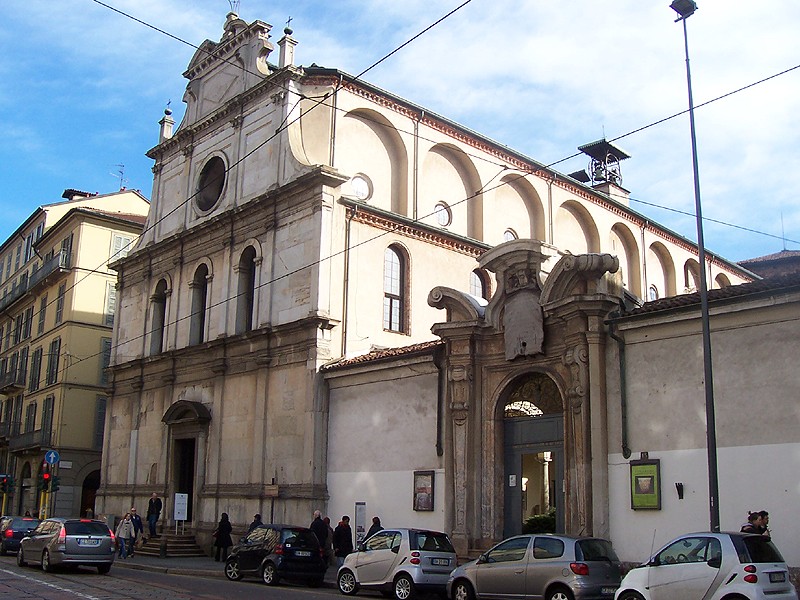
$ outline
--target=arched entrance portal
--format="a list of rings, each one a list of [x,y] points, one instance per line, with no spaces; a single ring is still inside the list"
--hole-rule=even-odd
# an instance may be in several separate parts
[[[88,474],[84,480],[82,485],[81,496],[81,505],[80,512],[81,516],[90,516],[88,512],[90,509],[92,517],[95,513],[95,497],[100,484],[100,470],[95,470]]]
[[[541,373],[532,373],[516,380],[510,386],[503,408],[505,493],[504,508],[504,538],[522,533],[524,524],[528,524],[525,530],[538,532],[549,531],[564,532],[564,451],[564,435],[563,402],[557,386],[551,378]]]

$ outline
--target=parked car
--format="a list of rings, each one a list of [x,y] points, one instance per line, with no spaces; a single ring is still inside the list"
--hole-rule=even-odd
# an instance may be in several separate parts
[[[248,575],[262,578],[263,582],[269,585],[276,585],[281,579],[305,581],[313,586],[321,586],[328,565],[316,535],[308,528],[288,525],[272,524],[262,524],[257,527],[235,545],[226,561],[224,571],[228,580],[237,581]]]
[[[515,598],[557,600],[611,600],[619,586],[622,575],[621,565],[609,541],[599,538],[546,534],[514,536],[503,541],[484,553],[476,560],[460,566],[451,573],[447,585],[448,597],[454,600],[473,600],[477,598]]]
[[[4,516],[0,518],[0,556],[4,556],[9,553],[16,553],[19,548],[19,544],[20,540],[31,532],[41,522],[37,518],[21,516]]]
[[[33,531],[21,540],[17,556],[17,564],[22,567],[30,563],[39,563],[44,571],[51,571],[54,567],[70,565],[75,566],[81,565],[97,567],[99,573],[104,574],[109,572],[116,554],[116,538],[105,522],[99,520],[55,517],[41,521]]]
[[[399,600],[410,600],[419,591],[432,591],[444,593],[449,573],[456,565],[456,555],[450,540],[444,533],[419,529],[384,529],[358,545],[357,550],[346,557],[337,574],[338,591],[346,595],[354,595],[362,588],[378,590]]]
[[[694,533],[681,536],[670,542],[651,557],[649,561],[632,569],[624,578],[616,595],[616,600],[659,600],[681,598],[702,598],[708,600],[749,599],[797,599],[796,591],[790,582],[787,565],[778,550],[768,537],[755,534],[731,533]]]

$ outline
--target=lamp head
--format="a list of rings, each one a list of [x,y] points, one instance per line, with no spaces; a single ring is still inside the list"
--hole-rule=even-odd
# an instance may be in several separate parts
[[[692,15],[697,9],[697,3],[693,0],[673,0],[669,7],[677,12],[680,16],[679,20],[684,19]]]

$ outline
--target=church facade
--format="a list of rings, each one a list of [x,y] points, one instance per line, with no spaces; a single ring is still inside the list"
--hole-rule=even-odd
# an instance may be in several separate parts
[[[381,509],[385,522],[446,528],[462,550],[483,546],[519,529],[523,517],[553,513],[562,531],[603,534],[609,532],[607,390],[609,313],[641,298],[656,298],[694,291],[700,274],[695,245],[630,209],[618,178],[589,186],[337,69],[294,65],[295,40],[288,29],[278,42],[278,63],[271,63],[270,25],[244,22],[231,12],[219,42],[204,41],[187,68],[186,113],[177,128],[169,113],[162,118],[159,144],[148,153],[155,162],[151,206],[145,230],[130,255],[118,264],[118,294],[112,358],[112,392],[107,414],[97,512],[116,513],[156,491],[168,500],[165,515],[170,522],[174,493],[187,494],[187,518],[202,542],[223,510],[241,525],[257,512],[274,521],[305,523],[317,507],[333,515]],[[749,271],[709,254],[708,278],[718,289],[752,280]]]

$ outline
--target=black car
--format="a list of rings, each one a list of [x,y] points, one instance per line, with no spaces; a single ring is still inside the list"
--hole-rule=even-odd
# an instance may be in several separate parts
[[[229,580],[236,581],[245,576],[261,577],[265,584],[274,585],[282,579],[304,581],[314,587],[322,585],[327,566],[324,553],[315,534],[308,528],[288,525],[262,524],[257,527],[233,547],[225,565],[225,575]]]
[[[9,553],[14,553],[18,552],[20,540],[34,530],[41,521],[36,518],[24,516],[4,516],[0,518],[0,555],[4,556]]]

